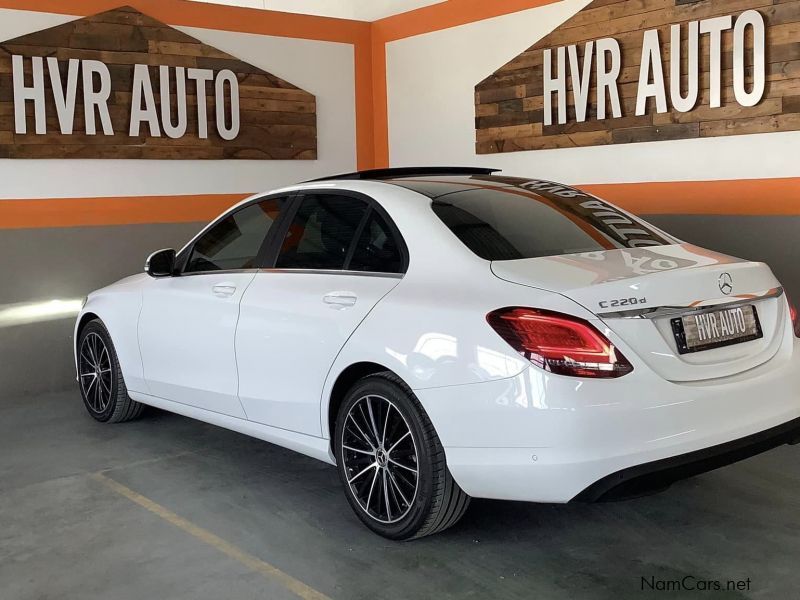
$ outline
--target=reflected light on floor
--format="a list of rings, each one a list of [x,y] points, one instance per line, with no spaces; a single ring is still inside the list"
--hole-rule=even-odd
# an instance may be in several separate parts
[[[81,309],[83,301],[82,299],[53,299],[53,300],[29,303],[22,303],[6,305],[0,305],[0,328],[29,324],[77,316]]]

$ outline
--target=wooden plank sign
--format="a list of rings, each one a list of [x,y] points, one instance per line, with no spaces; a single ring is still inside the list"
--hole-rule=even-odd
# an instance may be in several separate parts
[[[547,36],[479,83],[475,88],[477,153],[482,154],[800,130],[800,0],[594,0]]]
[[[316,100],[312,94],[129,7],[123,7],[0,43],[0,158],[223,159],[317,159]]]

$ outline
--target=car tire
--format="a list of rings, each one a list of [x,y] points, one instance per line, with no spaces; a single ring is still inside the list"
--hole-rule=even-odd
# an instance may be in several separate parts
[[[393,540],[409,540],[441,532],[458,522],[468,508],[470,498],[457,484],[448,470],[444,450],[436,432],[419,401],[407,385],[393,373],[385,372],[363,378],[352,387],[339,408],[335,428],[334,447],[339,475],[348,501],[359,519],[375,533]]]
[[[106,423],[120,423],[138,418],[143,411],[144,405],[131,399],[128,393],[115,349],[110,336],[102,321],[95,319],[86,324],[80,331],[77,345],[78,365],[78,381],[81,394],[86,409],[95,420]]]

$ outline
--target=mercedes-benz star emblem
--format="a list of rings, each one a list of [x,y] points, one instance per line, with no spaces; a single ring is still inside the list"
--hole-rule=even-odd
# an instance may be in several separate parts
[[[732,276],[727,272],[720,275],[718,283],[719,283],[719,288],[722,293],[726,295],[730,295],[733,290],[733,283]]]

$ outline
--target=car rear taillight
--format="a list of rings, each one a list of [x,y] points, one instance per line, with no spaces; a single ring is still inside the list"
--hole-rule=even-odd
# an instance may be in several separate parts
[[[510,307],[493,311],[487,315],[487,320],[494,330],[517,351],[538,367],[560,375],[593,378],[612,378],[624,376],[633,370],[633,366],[606,337],[589,322],[579,318],[559,313],[531,308]]]
[[[794,332],[796,337],[800,338],[800,314],[798,314],[798,310],[793,303],[789,299],[789,308],[790,316],[793,326]]]

